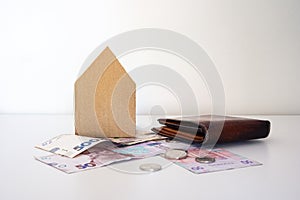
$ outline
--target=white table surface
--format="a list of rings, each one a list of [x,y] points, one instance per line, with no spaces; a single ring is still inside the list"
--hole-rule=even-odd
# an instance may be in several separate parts
[[[33,148],[35,145],[63,133],[73,133],[73,115],[0,115],[1,141],[0,200],[17,199],[89,199],[172,199],[251,199],[300,199],[300,147],[299,143],[300,137],[299,130],[300,116],[255,116],[259,118],[270,120],[272,127],[270,135],[267,139],[220,146],[228,150],[263,163],[261,166],[204,174],[194,174],[176,165],[169,165],[159,172],[148,174],[140,174],[124,173],[108,167],[100,168],[69,175],[48,166],[35,160],[33,156],[38,153],[45,153]],[[135,168],[139,161],[127,162],[121,167]],[[143,123],[144,119],[140,118],[139,123]]]

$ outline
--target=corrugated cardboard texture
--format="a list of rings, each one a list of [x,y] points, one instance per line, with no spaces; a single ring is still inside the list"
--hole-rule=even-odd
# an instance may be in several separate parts
[[[136,86],[134,82],[108,47],[102,51],[102,52],[94,61],[90,66],[77,80],[75,84],[75,128],[76,134],[93,137],[135,137],[136,121]]]

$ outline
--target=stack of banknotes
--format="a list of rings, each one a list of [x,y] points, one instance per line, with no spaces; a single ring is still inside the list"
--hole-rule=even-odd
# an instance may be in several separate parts
[[[171,159],[173,163],[190,171],[197,174],[233,169],[261,165],[261,163],[246,158],[223,149],[216,149],[208,150],[204,149],[199,146],[189,145],[183,142],[177,141],[168,141],[165,137],[154,134],[148,134],[141,137],[133,138],[95,138],[80,136],[69,134],[61,135],[35,146],[35,147],[52,153],[44,156],[36,156],[35,159],[66,173],[74,173],[105,166],[120,162],[124,162],[136,159],[142,159],[155,156],[160,156],[166,159],[170,159],[164,155],[170,149],[178,149],[187,152],[187,157],[180,159]],[[211,163],[199,163],[196,158],[200,155],[206,155],[215,160]]]

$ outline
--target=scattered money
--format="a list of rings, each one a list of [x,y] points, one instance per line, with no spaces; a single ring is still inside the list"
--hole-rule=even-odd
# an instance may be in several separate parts
[[[164,155],[164,157],[168,159],[175,160],[183,159],[187,157],[187,152],[185,150],[175,149],[169,149],[171,150],[167,150]]]
[[[99,144],[91,148],[79,155],[74,158],[70,158],[54,154],[46,156],[36,157],[35,157],[37,160],[49,165],[66,173],[73,173],[83,171],[90,169],[93,169],[108,165],[113,163],[132,159],[132,157],[120,154],[107,149],[103,147],[102,143]]]
[[[255,166],[262,165],[262,164],[258,162],[232,153],[224,149],[214,149],[211,151],[209,151],[201,149],[193,149],[190,151],[188,151],[188,157],[184,159],[178,160],[173,160],[174,163],[194,173],[199,174],[226,170]],[[205,155],[215,160],[215,162],[207,163],[201,163],[197,161],[196,162],[196,158],[199,158],[198,155]]]
[[[206,150],[194,145],[189,146],[188,144],[182,142],[176,141],[167,142],[163,140],[157,141],[147,141],[158,137],[154,136],[149,136],[143,139],[139,138],[135,140],[127,138],[119,138],[115,140],[117,144],[127,144],[124,146],[116,145],[109,140],[105,139],[95,138],[73,135],[60,135],[35,147],[54,153],[51,155],[35,157],[36,159],[55,168],[67,173],[73,173],[105,166],[116,162],[127,161],[133,159],[140,159],[160,155],[165,158],[170,160],[174,163],[194,173],[198,174],[233,169],[261,165],[261,163],[255,161],[230,152],[224,149],[214,149],[210,151]],[[147,163],[140,165],[140,170],[151,172],[161,170],[162,167],[158,164],[152,163]]]
[[[51,139],[46,141],[39,145],[37,145],[34,147],[53,153],[60,155],[66,156],[70,158],[72,158],[78,155],[88,149],[101,142],[106,141],[108,141],[105,139],[88,137],[75,135],[73,134],[64,134]]]
[[[161,165],[153,163],[148,163],[144,164],[140,165],[140,166],[139,168],[143,171],[153,172],[158,171],[162,169]]]

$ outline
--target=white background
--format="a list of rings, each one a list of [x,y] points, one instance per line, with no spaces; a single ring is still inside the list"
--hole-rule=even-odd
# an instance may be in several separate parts
[[[0,1],[0,113],[73,113],[73,86],[80,68],[85,59],[96,47],[109,38],[123,32],[139,28],[162,28],[172,30],[183,34],[195,41],[206,51],[215,64],[223,81],[226,98],[226,110],[228,114],[300,114],[300,89],[299,85],[300,63],[300,1],[284,0],[263,1],[259,0],[232,0],[182,1],[176,0],[126,1],[122,0],[92,1],[62,1],[54,0],[46,2],[29,0],[25,1]],[[160,89],[149,87],[138,92],[137,114],[147,114],[155,104],[165,106],[168,114],[177,114],[178,106]],[[192,82],[192,87],[198,91],[197,98],[203,99],[202,112],[208,112],[209,103],[206,88],[199,84]],[[124,68],[129,68],[124,60]]]

